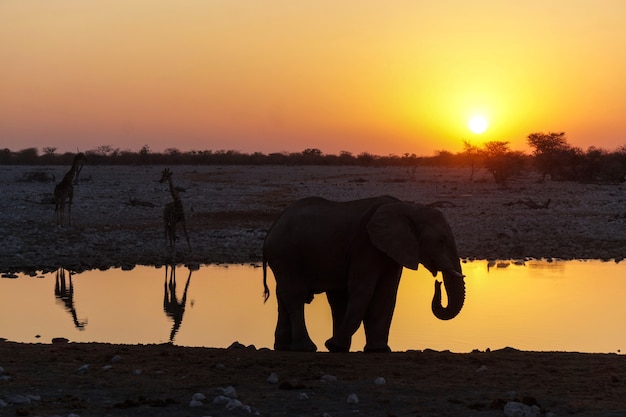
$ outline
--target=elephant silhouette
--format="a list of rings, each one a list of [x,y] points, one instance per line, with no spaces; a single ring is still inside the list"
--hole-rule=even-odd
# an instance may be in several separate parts
[[[83,320],[79,320],[77,314],[74,304],[74,289],[72,279],[73,272],[68,272],[66,276],[66,270],[63,268],[59,268],[56,272],[55,292],[55,296],[58,302],[62,303],[67,311],[69,312],[72,318],[74,325],[78,330],[83,331],[88,322],[87,319]]]
[[[181,299],[177,299],[176,269],[176,265],[166,265],[165,274],[163,308],[166,316],[173,320],[173,325],[170,333],[169,342],[172,343],[182,323],[183,318],[186,306],[188,290],[193,270],[190,269]],[[168,268],[171,268],[169,275],[169,281],[168,278]]]

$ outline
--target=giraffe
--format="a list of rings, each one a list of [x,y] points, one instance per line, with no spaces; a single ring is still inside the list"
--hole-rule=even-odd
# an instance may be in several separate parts
[[[163,307],[165,314],[173,320],[173,325],[170,334],[169,342],[172,343],[182,323],[183,317],[185,310],[188,290],[192,273],[192,269],[189,269],[189,273],[182,297],[179,301],[177,297],[176,292],[176,265],[169,266],[171,268],[168,283],[168,265],[166,264],[165,272],[164,295]]]
[[[186,227],[184,210],[180,196],[172,181],[172,172],[167,168],[162,171],[162,176],[159,182],[162,183],[168,180],[169,188],[173,201],[165,205],[163,215],[166,238],[169,240],[171,253],[175,253],[176,237],[176,224],[181,222],[190,253],[192,250]]]
[[[73,196],[73,182],[76,172],[80,170],[79,164],[87,162],[85,156],[81,151],[74,156],[72,165],[70,169],[59,183],[55,187],[54,192],[55,210],[58,226],[63,226],[65,206],[67,199],[68,207],[68,225],[71,226],[71,208]]]

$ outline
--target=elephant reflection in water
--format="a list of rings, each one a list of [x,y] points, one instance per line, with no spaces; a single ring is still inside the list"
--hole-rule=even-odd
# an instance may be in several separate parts
[[[176,265],[166,265],[165,271],[164,294],[163,308],[167,316],[173,320],[173,326],[170,334],[169,341],[173,342],[176,334],[181,326],[186,305],[188,288],[193,270],[189,267],[189,274],[184,289],[182,297],[179,301],[176,292]],[[169,274],[169,283],[168,280],[168,267],[172,269]]]
[[[64,268],[61,268],[56,271],[55,294],[56,300],[63,303],[66,309],[71,315],[75,326],[78,330],[83,331],[87,323],[87,320],[80,320],[78,319],[76,310],[74,306],[74,298],[73,300],[74,291],[72,279],[73,272],[68,272],[69,278],[66,278],[66,272]]]

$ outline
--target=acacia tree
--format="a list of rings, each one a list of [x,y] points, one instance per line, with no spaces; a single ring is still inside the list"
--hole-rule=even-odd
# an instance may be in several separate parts
[[[480,162],[481,157],[482,153],[480,148],[476,145],[471,144],[468,140],[463,142],[464,148],[462,154],[463,159],[469,164],[470,168],[470,182],[472,182],[476,171]]]
[[[564,155],[568,154],[570,147],[565,136],[565,132],[553,132],[545,133],[537,132],[528,135],[527,140],[529,146],[534,149],[533,153],[535,164],[541,174],[541,182],[544,182],[548,174],[553,177],[555,168],[562,162]]]
[[[507,181],[515,174],[521,170],[523,163],[523,154],[520,152],[511,151],[509,145],[509,141],[493,141],[484,143],[483,156],[483,163],[486,169],[492,173],[495,183],[503,187],[507,187]]]

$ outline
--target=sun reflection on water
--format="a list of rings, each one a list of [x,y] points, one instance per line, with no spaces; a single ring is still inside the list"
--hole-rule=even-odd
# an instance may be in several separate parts
[[[165,343],[171,340],[177,345],[192,346],[227,347],[234,341],[258,347],[272,347],[277,313],[271,273],[269,279],[272,295],[265,305],[262,296],[262,272],[260,268],[240,265],[217,266],[213,265],[191,271],[183,266],[176,267],[176,285],[171,286],[171,273],[164,268],[137,267],[132,270],[88,271],[72,275],[72,306],[66,298],[61,304],[55,283],[56,273],[50,273],[37,278],[25,276],[0,280],[0,336],[12,341],[49,343],[53,337],[64,337],[75,342],[142,343]],[[467,289],[464,308],[456,318],[447,322],[436,319],[430,310],[434,278],[422,268],[418,271],[405,270],[401,282],[389,343],[393,350],[430,349],[468,352],[474,349],[496,349],[508,346],[524,350],[600,352],[617,352],[626,346],[626,335],[619,331],[622,318],[626,316],[626,280],[626,264],[595,261],[530,261],[520,265],[510,263],[490,264],[485,261],[463,263]],[[332,335],[330,311],[324,295],[320,293],[306,309],[307,325],[312,338],[322,351],[324,341]],[[365,344],[363,332],[360,328],[353,338],[352,350],[361,350]]]

